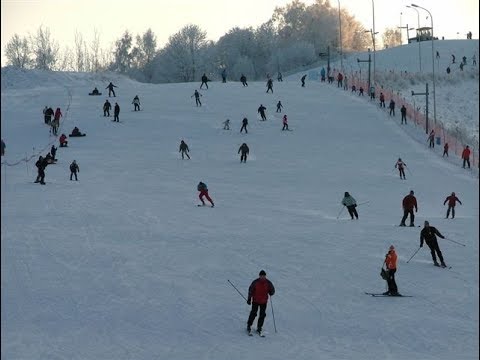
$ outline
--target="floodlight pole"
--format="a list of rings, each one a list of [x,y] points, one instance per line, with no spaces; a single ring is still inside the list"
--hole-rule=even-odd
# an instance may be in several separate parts
[[[419,66],[420,72],[422,71],[421,54],[421,43],[420,39],[417,33],[417,39],[419,51]],[[405,7],[415,10],[417,13],[417,31],[419,27],[420,29],[420,21],[419,12],[415,7],[409,6],[408,5]]]
[[[416,93],[413,91],[411,91],[411,95],[414,96],[421,95],[425,95],[426,97],[426,134],[430,133],[429,132],[429,127],[428,114],[429,110],[428,105],[428,94],[429,96],[428,87],[428,83],[426,83],[426,89],[424,93]]]

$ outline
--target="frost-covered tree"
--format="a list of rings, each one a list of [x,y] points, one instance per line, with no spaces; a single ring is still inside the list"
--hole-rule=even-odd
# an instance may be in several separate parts
[[[30,47],[28,39],[25,37],[21,38],[18,34],[14,34],[12,38],[8,42],[5,47],[5,55],[7,59],[7,64],[20,68],[28,68],[32,63],[30,55]]]
[[[157,49],[157,42],[156,37],[152,30],[148,29],[142,36],[137,35],[136,40],[136,45],[132,51],[132,56],[135,67],[142,73],[146,81],[151,81],[153,74],[153,69],[152,62],[156,54]]]
[[[126,30],[120,39],[115,42],[114,61],[111,65],[111,70],[117,71],[124,74],[128,72],[131,67],[132,63],[132,56],[131,52],[132,42],[132,37],[128,30]]]
[[[49,27],[44,29],[42,26],[37,30],[37,33],[33,36],[31,36],[30,41],[34,58],[34,66],[36,69],[47,70],[54,70],[58,60],[59,48],[58,43],[51,38]]]
[[[399,29],[387,28],[382,35],[383,43],[385,48],[389,48],[402,45],[401,44],[401,33]]]

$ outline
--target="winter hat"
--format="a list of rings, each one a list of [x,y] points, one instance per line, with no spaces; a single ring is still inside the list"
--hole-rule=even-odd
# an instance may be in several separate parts
[[[414,193],[413,189],[412,191],[411,189],[410,194],[413,195]]]
[[[259,276],[266,276],[266,272],[263,270],[262,269],[259,273]]]
[[[424,224],[425,226],[429,226],[429,222],[427,221],[425,221]]]
[[[349,194],[350,193],[346,192],[344,194],[345,197],[349,196]]]
[[[395,250],[395,248],[392,244],[389,249],[391,250]]]

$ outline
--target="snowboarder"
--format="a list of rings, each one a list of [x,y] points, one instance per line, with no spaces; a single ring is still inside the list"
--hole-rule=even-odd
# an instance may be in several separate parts
[[[225,119],[227,120],[223,122],[224,128],[222,129],[226,130],[230,130],[229,124],[230,126],[230,121],[229,119]]]
[[[281,101],[278,101],[277,106],[276,112],[280,112],[282,111],[281,109],[283,108],[283,104],[282,106]]]
[[[389,105],[389,115],[391,116],[393,112],[393,116],[395,116],[395,101],[392,99],[391,98]]]
[[[5,151],[6,147],[5,142],[4,143],[3,139],[1,139],[1,156],[4,156],[5,155]]]
[[[395,275],[397,268],[397,256],[394,245],[391,245],[387,254],[386,255],[384,263],[386,268],[388,278],[386,279],[388,286],[388,291],[384,292],[383,295],[400,296],[395,279]]]
[[[273,94],[273,81],[272,79],[268,79],[267,83],[266,87],[267,85],[267,89],[266,93],[270,92],[269,91],[270,89]]]
[[[289,130],[288,125],[288,121],[286,113],[283,117],[282,124],[283,122],[283,126],[282,131],[287,130]]]
[[[201,78],[201,82],[200,89],[202,89],[202,87],[205,83],[205,85],[208,90],[208,85],[207,83],[209,80],[206,75],[205,73],[204,73]]]
[[[243,73],[240,78],[240,82],[241,81],[243,86],[245,87],[246,86],[248,87],[247,79],[245,75]]]
[[[48,165],[48,161],[44,158],[41,156],[39,156],[39,158],[35,164],[38,170],[37,179],[36,177],[35,183],[39,183],[43,185],[45,185],[44,179],[45,177],[45,169]]]
[[[77,174],[78,171],[79,173],[79,167],[75,160],[73,160],[73,161],[70,165],[70,170],[71,172],[70,177],[70,181],[72,181],[72,176],[75,176],[75,181],[78,181]]]
[[[429,141],[429,148],[434,148],[434,145],[435,133],[434,129],[432,129],[429,135],[427,140]]]
[[[382,91],[380,94],[380,107],[386,108],[385,107],[385,97]]]
[[[402,205],[404,213],[401,222],[399,226],[406,226],[405,221],[407,218],[409,214],[410,216],[410,227],[414,227],[414,220],[415,218],[413,210],[414,208],[416,213],[417,211],[418,213],[417,201],[413,190],[411,190],[409,194],[410,195],[405,196],[402,202]]]
[[[256,317],[259,309],[260,309],[259,317],[257,323],[257,333],[262,337],[262,329],[266,315],[266,309],[269,296],[273,296],[275,294],[275,290],[274,286],[271,281],[266,278],[266,273],[263,269],[259,273],[259,278],[255,279],[251,284],[248,290],[248,295],[247,304],[252,306],[247,323],[247,330],[250,334],[251,328]]]
[[[304,87],[305,87],[305,80],[307,75],[306,74],[302,76],[301,79],[301,86]]]
[[[208,189],[206,184],[202,182],[199,182],[198,186],[197,184],[197,190],[200,191],[199,198],[202,203],[202,206],[206,205],[205,204],[203,197],[205,196],[207,200],[211,203],[211,207],[214,207],[214,204],[208,193]]]
[[[200,100],[200,98],[202,95],[196,90],[195,90],[193,95],[190,97],[194,97],[195,95],[196,106],[199,107],[197,106],[202,106],[202,104]]]
[[[73,129],[71,134],[69,134],[69,137],[82,137],[87,135],[81,132],[80,131],[78,127],[74,127],[74,129]]]
[[[111,104],[108,100],[109,99],[107,99],[104,104],[103,107],[104,117],[108,116],[109,118],[110,114]]]
[[[95,87],[93,91],[90,93],[88,94],[91,95],[100,95],[102,94],[98,92],[100,91]]]
[[[267,120],[265,112],[266,108],[261,104],[257,111],[261,116],[261,121],[265,121]]]
[[[406,108],[404,104],[403,103],[400,112],[401,110],[401,124],[403,124],[404,120],[406,125],[407,123],[406,112]]]
[[[403,159],[399,158],[395,165],[395,168],[398,168],[401,180],[403,175],[403,179],[405,179],[405,173],[404,169],[406,166],[406,164],[401,160]]]
[[[341,201],[342,205],[346,206],[350,216],[353,221],[354,217],[358,220],[358,214],[356,210],[357,204],[355,199],[347,192],[344,192],[344,197]]]
[[[457,202],[461,205],[462,205],[461,201],[456,197],[455,192],[452,192],[451,195],[446,198],[443,205],[445,205],[447,202],[448,200],[448,207],[446,215],[446,218],[448,218],[451,210],[452,213],[452,220],[455,216],[455,210],[456,202]]]
[[[278,72],[277,77],[277,81],[279,82],[283,82],[283,78],[281,72]]]
[[[241,154],[240,162],[242,162],[246,163],[247,157],[249,153],[249,148],[246,143],[243,143],[240,147],[238,151],[238,154],[242,153]]]
[[[325,68],[322,68],[320,73],[321,77],[321,82],[325,82],[326,73]]]
[[[190,157],[188,153],[189,152],[189,148],[187,144],[183,141],[185,140],[181,140],[181,142],[179,148],[179,152],[181,152],[182,160],[184,159],[184,155],[186,155],[189,160],[190,158]]]
[[[136,95],[133,99],[132,104],[134,104],[134,111],[140,111],[140,101],[138,95]]]
[[[462,152],[463,166],[464,169],[465,167],[465,165],[468,164],[468,168],[470,169],[470,162],[469,157],[471,152],[468,145],[467,145]]]
[[[248,123],[248,119],[245,117],[242,121],[242,126],[240,132],[241,133],[243,129],[244,129],[247,134],[248,132],[247,127]]]
[[[115,103],[114,110],[114,119],[113,121],[119,122],[119,118],[120,108],[118,104],[119,103]]]
[[[116,97],[115,90],[114,92],[114,87],[118,87],[116,86],[111,82],[110,82],[108,86],[104,89],[108,89],[109,91],[109,97],[111,97],[112,92],[113,94],[113,96]]]
[[[56,161],[56,157],[55,159],[57,149],[52,143],[52,146],[50,152],[52,156],[52,160]]]
[[[67,136],[64,134],[62,134],[59,139],[60,147],[68,147],[68,143]]]
[[[436,254],[440,260],[442,267],[446,267],[442,253],[439,247],[436,235],[443,239],[446,238],[434,227],[429,225],[428,221],[424,221],[424,227],[421,231],[420,236],[420,247],[423,247],[423,241],[427,244],[430,249],[433,262],[435,266],[440,266],[437,261]]]

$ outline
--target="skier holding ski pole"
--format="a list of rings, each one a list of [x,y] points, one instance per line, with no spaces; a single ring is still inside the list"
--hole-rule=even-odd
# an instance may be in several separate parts
[[[260,308],[260,313],[257,324],[257,332],[261,337],[265,336],[262,333],[262,329],[265,317],[266,317],[266,309],[269,296],[275,295],[275,289],[271,281],[266,278],[266,273],[263,269],[259,273],[259,278],[255,279],[251,284],[248,291],[248,297],[247,304],[252,306],[247,323],[247,330],[249,335],[251,335],[251,327],[257,314]]]
[[[444,238],[444,239],[460,245],[465,247],[466,245],[456,241],[448,238]]]
[[[242,297],[246,302],[247,300],[244,296],[238,289],[238,288],[234,286],[232,282],[229,282],[231,281],[227,279],[227,280],[230,284]]]

